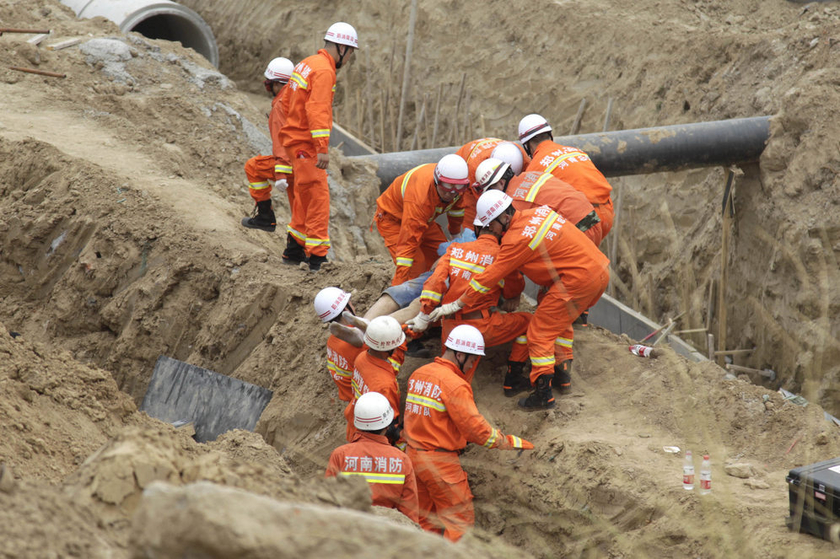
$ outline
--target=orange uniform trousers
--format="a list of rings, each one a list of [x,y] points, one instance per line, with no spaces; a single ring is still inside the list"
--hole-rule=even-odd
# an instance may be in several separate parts
[[[529,354],[526,333],[533,315],[528,312],[517,312],[507,313],[495,312],[491,313],[487,310],[482,310],[480,318],[464,319],[459,312],[452,317],[443,319],[441,324],[442,332],[442,346],[453,328],[462,324],[468,324],[478,329],[482,334],[486,347],[492,347],[513,341],[508,361],[525,362]]]
[[[443,531],[443,537],[453,542],[459,540],[475,523],[473,496],[468,483],[467,474],[461,466],[457,451],[418,450],[408,445],[407,453],[413,465],[417,482],[419,510],[419,524],[424,530],[439,533]]]
[[[419,246],[414,256],[414,261],[409,271],[409,279],[413,279],[430,270],[438,258],[437,249],[441,243],[447,242],[447,239],[439,224],[433,221],[429,226],[421,238]],[[401,223],[392,216],[377,208],[375,219],[377,228],[395,264],[396,264],[396,251],[400,233]]]
[[[532,366],[530,376],[531,383],[535,385],[537,377],[548,374],[554,374],[554,364],[573,359],[572,345],[574,333],[572,323],[582,312],[597,303],[609,283],[609,273],[604,270],[590,282],[583,282],[572,291],[566,289],[562,282],[556,281],[542,296],[528,328],[527,335]]]
[[[594,210],[600,219],[601,232],[601,239],[605,238],[611,229],[614,218],[614,208],[611,199],[608,202],[594,206]],[[596,242],[596,246],[600,245]]]
[[[330,194],[326,170],[317,168],[317,155],[314,145],[303,143],[286,146],[286,153],[292,165],[295,182],[295,205],[292,209],[292,219],[288,229],[293,238],[304,247],[307,255],[326,256],[330,247],[329,230],[330,204]]]

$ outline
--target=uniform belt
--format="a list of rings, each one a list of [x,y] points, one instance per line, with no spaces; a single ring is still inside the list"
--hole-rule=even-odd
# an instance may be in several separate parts
[[[488,309],[479,310],[462,313],[455,313],[454,317],[457,320],[474,320],[484,318],[489,318],[491,314]]]
[[[450,450],[446,449],[423,449],[412,447],[410,447],[414,450],[420,452],[431,452],[452,453],[460,455],[467,449]]]
[[[596,212],[594,210],[588,214],[577,223],[576,226],[580,231],[584,232],[588,230],[595,225],[601,221]]]

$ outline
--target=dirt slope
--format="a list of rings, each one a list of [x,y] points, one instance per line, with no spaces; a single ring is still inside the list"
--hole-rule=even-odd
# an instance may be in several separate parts
[[[68,73],[64,81],[0,70],[0,211],[0,336],[0,460],[9,466],[0,481],[0,519],[16,536],[0,539],[0,552],[8,556],[132,556],[130,525],[143,488],[158,479],[178,484],[207,480],[282,500],[368,510],[367,488],[320,481],[328,453],[344,439],[342,412],[323,366],[326,331],[310,311],[313,294],[328,284],[353,289],[356,306],[367,309],[391,276],[392,266],[377,235],[367,230],[378,187],[372,169],[332,155],[334,261],[318,276],[280,264],[284,235],[245,230],[237,222],[251,209],[241,165],[261,148],[268,98],[259,105],[239,89],[254,90],[266,59],[281,53],[300,59],[321,41],[309,32],[342,17],[356,24],[368,44],[339,80],[337,112],[343,123],[367,133],[373,127],[356,121],[369,98],[383,101],[389,129],[395,113],[407,9],[402,3],[252,2],[225,4],[189,1],[218,30],[225,76],[179,45],[119,35],[113,23],[77,20],[55,1],[0,1],[0,26],[48,26],[56,31],[45,45],[78,35],[84,44],[57,52],[25,44],[26,36],[0,36],[0,62]],[[738,177],[730,270],[729,347],[758,347],[742,364],[778,370],[783,384],[833,408],[838,367],[836,305],[836,144],[837,7],[829,3],[805,6],[779,1],[549,2],[534,6],[493,0],[479,11],[453,13],[444,2],[424,2],[420,9],[408,122],[415,122],[416,103],[445,85],[439,146],[490,133],[510,138],[520,114],[542,110],[560,132],[569,127],[582,98],[588,98],[582,132],[600,130],[609,97],[614,99],[613,128],[625,128],[777,113],[764,159]],[[538,449],[520,456],[470,447],[463,457],[476,496],[477,540],[501,549],[510,544],[533,556],[726,557],[820,557],[834,552],[829,543],[786,531],[786,470],[840,454],[837,432],[814,402],[804,409],[744,380],[726,380],[715,365],[689,363],[669,352],[659,360],[638,359],[627,352],[628,341],[594,328],[577,332],[573,394],[548,413],[524,414],[501,395],[503,353],[485,359],[474,382],[479,407],[495,425],[533,441]],[[616,180],[624,209],[615,236],[620,298],[653,316],[687,311],[685,328],[705,322],[707,282],[719,273],[721,169]],[[235,432],[208,446],[135,411],[160,353],[267,387],[275,392],[254,434]],[[713,455],[715,491],[703,499],[680,488],[681,456],[663,452],[671,444]],[[458,89],[465,71],[469,95],[453,129]],[[402,383],[424,360],[410,358],[399,377]],[[744,479],[725,474],[727,463],[743,463]],[[484,549],[472,539],[459,544],[475,555]],[[270,40],[282,25],[286,44]],[[419,140],[427,147],[431,121]]]

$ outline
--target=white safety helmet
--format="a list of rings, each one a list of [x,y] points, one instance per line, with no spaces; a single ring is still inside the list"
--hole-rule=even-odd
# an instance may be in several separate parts
[[[477,168],[475,173],[476,185],[483,193],[490,186],[501,180],[504,176],[507,170],[510,169],[510,165],[500,160],[491,157],[480,163]]]
[[[332,320],[342,312],[350,301],[351,294],[336,287],[326,287],[317,294],[314,300],[314,304],[315,310],[322,322],[328,322]]]
[[[446,183],[456,185],[452,190],[459,191],[463,190],[469,183],[469,172],[467,163],[462,157],[456,154],[447,154],[437,164],[434,171],[434,179],[436,184]]]
[[[388,316],[381,316],[373,319],[367,327],[364,339],[366,344],[372,349],[380,351],[388,351],[399,347],[405,340],[405,335],[398,321],[392,317]]]
[[[491,157],[502,161],[509,164],[515,175],[519,175],[522,171],[524,165],[524,161],[521,149],[518,146],[511,142],[504,142],[496,146],[491,154]]]
[[[522,145],[535,136],[542,133],[551,133],[552,129],[545,118],[538,114],[529,114],[521,119],[519,123],[518,130],[519,139]]]
[[[512,198],[500,190],[489,190],[482,194],[479,198],[476,205],[476,218],[473,225],[485,227],[502,214],[512,203]]]
[[[288,82],[294,70],[294,64],[289,59],[282,57],[277,57],[270,61],[264,73],[265,78],[272,81],[278,81],[284,83]]]
[[[331,25],[327,31],[324,39],[333,43],[350,46],[354,48],[358,48],[358,36],[354,27],[347,23],[343,22],[338,22]]]
[[[377,392],[367,392],[357,399],[354,406],[354,424],[357,429],[364,431],[378,431],[391,425],[394,417],[394,411],[387,398],[383,395]]]
[[[448,336],[444,346],[455,351],[477,355],[484,356],[484,339],[480,331],[475,327],[470,325],[462,324],[452,329]]]

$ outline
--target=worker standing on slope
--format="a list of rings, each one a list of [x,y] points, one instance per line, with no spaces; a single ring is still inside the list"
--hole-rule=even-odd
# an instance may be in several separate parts
[[[332,122],[332,106],[335,90],[337,70],[351,61],[358,44],[357,32],[350,24],[339,22],[330,26],[325,37],[325,46],[314,55],[306,58],[295,67],[289,86],[283,91],[282,104],[287,120],[281,131],[282,140],[295,177],[296,203],[288,229],[287,246],[283,254],[284,261],[295,265],[308,257],[310,271],[318,271],[326,258],[330,245],[329,233],[330,195],[326,170],[329,162],[328,148]]]
[[[436,164],[421,165],[396,178],[388,188],[377,200],[376,225],[396,265],[392,285],[396,286],[429,270],[437,258],[437,247],[448,240],[435,220],[440,214],[447,213],[449,233],[456,236],[462,228],[464,212],[461,197],[469,182],[467,164],[459,155],[450,154],[445,156]]]
[[[365,350],[362,344],[355,345],[332,334],[327,341],[327,369],[338,389],[339,399],[346,402],[352,401],[353,397],[352,385],[353,365],[358,355]],[[361,340],[363,333],[359,331],[343,316],[344,311],[353,313],[353,308],[350,302],[351,294],[336,287],[326,287],[317,294],[314,300],[315,311],[323,323],[329,323],[337,322],[344,325],[356,334],[357,339]]]
[[[614,212],[611,197],[612,187],[604,176],[596,167],[587,154],[578,148],[560,145],[553,141],[552,129],[546,119],[537,114],[530,114],[521,119],[518,128],[520,141],[531,158],[531,162],[526,167],[525,172],[537,171],[548,173],[569,184],[586,195],[587,199],[593,206],[601,222],[602,237],[606,237],[612,227]]]
[[[400,324],[391,316],[381,316],[371,320],[365,331],[364,339],[367,350],[356,357],[353,368],[352,385],[353,398],[349,401],[344,413],[347,423],[347,440],[352,441],[355,434],[354,411],[355,405],[361,396],[369,392],[378,392],[386,397],[395,411],[393,424],[386,435],[395,444],[399,439],[399,410],[401,405],[400,392],[397,377],[405,358],[405,335]]]
[[[525,335],[532,316],[530,312],[500,312],[495,308],[499,301],[499,296],[503,297],[502,310],[513,311],[517,308],[525,285],[522,275],[517,269],[496,284],[471,306],[460,311],[442,321],[441,343],[445,342],[451,330],[461,324],[468,324],[480,330],[487,348],[513,341],[512,349],[508,361],[508,371],[503,384],[505,396],[511,397],[528,388],[531,384],[523,375],[528,353],[527,339]],[[430,323],[429,314],[440,305],[455,301],[469,288],[469,281],[493,263],[498,253],[501,234],[484,227],[476,220],[477,240],[465,243],[453,243],[437,263],[432,274],[425,283],[421,295],[422,308],[417,316],[405,324],[415,332],[424,332]]]
[[[255,215],[242,219],[242,226],[273,232],[276,226],[276,220],[271,201],[272,181],[278,190],[285,190],[289,201],[290,212],[293,211],[295,200],[292,170],[280,137],[280,130],[286,120],[282,108],[281,93],[290,78],[294,68],[293,62],[285,58],[280,57],[272,59],[264,73],[265,78],[264,86],[272,98],[271,110],[269,116],[269,130],[272,143],[272,155],[253,157],[246,162],[245,171],[249,184],[249,192],[256,204]]]
[[[527,331],[531,368],[530,379],[536,390],[517,404],[527,410],[547,409],[555,406],[552,385],[564,391],[570,390],[573,334],[572,323],[582,311],[595,304],[604,291],[609,281],[608,260],[581,231],[547,206],[515,211],[510,197],[498,190],[490,190],[479,197],[477,218],[484,226],[503,233],[499,254],[492,265],[471,280],[469,289],[457,301],[440,306],[429,317],[433,321],[473,305],[499,281],[515,270],[519,270],[543,289],[538,300],[538,306]]]
[[[351,442],[337,448],[331,453],[325,475],[327,477],[339,476],[343,477],[362,476],[369,484],[373,505],[397,509],[414,522],[418,522],[418,501],[416,480],[412,462],[404,452],[390,445],[385,433],[387,429],[393,422],[395,413],[387,398],[376,392],[368,392],[360,397],[354,408],[354,423],[356,431]]]
[[[425,530],[440,533],[450,541],[458,541],[475,523],[473,500],[466,473],[460,465],[459,455],[470,442],[489,449],[522,450],[535,448],[531,443],[513,435],[506,435],[490,425],[477,409],[469,380],[472,376],[484,351],[484,340],[479,331],[471,325],[459,325],[451,331],[445,343],[446,350],[442,357],[414,371],[409,380],[406,400],[404,434],[408,443],[407,453],[414,466],[417,479],[420,514],[420,526]]]
[[[572,223],[598,247],[602,238],[600,220],[594,208],[583,193],[550,174],[534,171],[515,176],[509,165],[499,160],[491,158],[481,164],[477,171],[476,181],[478,190],[482,192],[489,190],[501,190],[512,198],[514,207],[517,211],[546,205]]]

